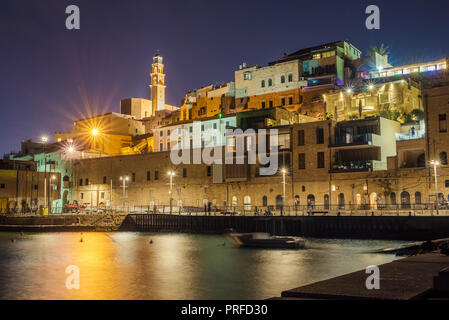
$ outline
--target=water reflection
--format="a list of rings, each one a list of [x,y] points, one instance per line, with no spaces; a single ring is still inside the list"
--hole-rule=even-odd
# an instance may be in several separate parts
[[[394,260],[395,256],[366,253],[373,249],[396,246],[403,243],[396,241],[350,240],[308,239],[307,250],[258,250],[237,248],[220,236],[209,235],[127,233],[64,233],[28,234],[22,236],[11,233],[0,233],[0,299],[262,299],[280,295],[281,291],[358,270],[372,264],[381,264]],[[80,267],[80,290],[68,290],[64,284],[68,275],[64,272],[69,264]]]

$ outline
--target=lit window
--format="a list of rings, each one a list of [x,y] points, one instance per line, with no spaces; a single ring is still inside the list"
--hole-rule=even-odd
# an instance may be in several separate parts
[[[428,71],[435,71],[436,69],[436,67],[434,66],[428,66]]]
[[[313,59],[320,59],[321,58],[321,54],[319,53],[315,54],[313,54]]]
[[[403,74],[410,74],[410,69],[403,69]]]

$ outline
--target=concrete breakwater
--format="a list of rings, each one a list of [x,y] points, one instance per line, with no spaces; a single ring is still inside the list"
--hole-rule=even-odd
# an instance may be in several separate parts
[[[0,216],[0,231],[17,231],[40,232],[57,232],[88,231],[117,231],[127,216],[124,214],[104,214],[102,215],[61,215],[39,216]]]
[[[320,216],[312,217],[308,216],[272,217],[243,216],[196,216],[157,214],[129,214],[119,230],[162,232],[222,233],[232,228],[237,232],[266,232],[276,235],[303,236],[310,237],[335,238],[379,239],[414,240],[428,240],[449,237],[449,217],[443,216],[412,217],[404,216],[375,217],[369,216]]]

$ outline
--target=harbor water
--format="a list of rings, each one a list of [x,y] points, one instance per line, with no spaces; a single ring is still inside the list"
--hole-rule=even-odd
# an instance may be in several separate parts
[[[363,269],[370,265],[385,264],[398,258],[393,255],[369,253],[376,249],[399,246],[406,243],[401,241],[321,239],[306,238],[306,249],[297,250],[255,249],[237,247],[220,235],[205,235],[170,233],[148,233],[128,232],[106,233],[34,233],[23,234],[2,232],[0,236],[0,299],[264,299],[277,296],[285,290]],[[79,272],[80,288],[67,289],[67,278],[73,276],[73,265]]]

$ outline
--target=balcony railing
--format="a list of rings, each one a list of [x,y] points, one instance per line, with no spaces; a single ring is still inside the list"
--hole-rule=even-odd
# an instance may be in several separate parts
[[[333,146],[357,145],[362,145],[366,144],[371,145],[372,143],[372,134],[370,133],[366,133],[368,134],[364,134],[352,135],[351,134],[335,136]]]
[[[413,132],[405,133],[396,133],[396,141],[410,140],[417,139],[425,138],[425,131],[423,130],[419,130],[412,133]]]
[[[338,164],[334,164],[331,170],[329,171],[333,173],[340,172],[349,172],[366,171],[370,171],[372,170],[372,166],[371,161],[351,161],[347,162],[343,162]]]

